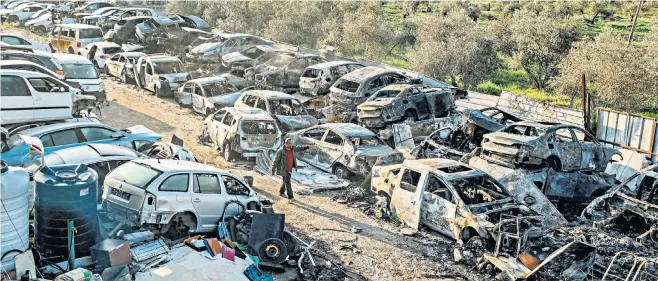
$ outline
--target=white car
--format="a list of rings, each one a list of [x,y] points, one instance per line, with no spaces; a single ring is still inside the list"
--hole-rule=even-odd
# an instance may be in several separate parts
[[[30,71],[4,69],[0,75],[0,123],[4,125],[56,120],[62,120],[72,118],[72,105],[75,97],[79,92],[68,85],[49,76],[44,74]]]
[[[48,5],[42,4],[38,4],[34,3],[27,5],[23,6],[19,6],[16,10],[10,11],[4,11],[0,13],[3,19],[9,22],[21,22],[27,20],[31,16],[36,13],[45,9],[46,10],[48,9]]]
[[[88,58],[89,51],[93,46],[97,46],[97,50],[95,54],[94,61],[91,61],[100,69],[105,69],[105,60],[115,54],[119,52],[121,48],[118,44],[111,42],[98,42],[89,44],[82,48],[78,50],[80,55]]]
[[[23,25],[28,28],[42,32],[46,32],[51,29],[54,25],[52,18],[52,12],[48,9],[44,9],[37,12],[28,18]]]
[[[9,45],[28,48],[34,50],[42,51],[47,52],[52,52],[51,48],[47,45],[25,37],[23,35],[10,33],[0,33],[0,41],[1,41]]]
[[[96,68],[89,60],[81,56],[71,54],[55,53],[54,56],[60,63],[64,71],[67,81],[75,82],[79,84],[86,95],[92,95],[96,97],[99,102],[105,101],[106,97],[105,89],[98,70]]]

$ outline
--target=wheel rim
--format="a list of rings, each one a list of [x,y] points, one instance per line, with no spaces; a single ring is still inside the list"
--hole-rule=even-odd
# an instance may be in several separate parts
[[[335,171],[336,176],[342,179],[346,178],[345,177],[345,172],[342,167],[337,167]]]

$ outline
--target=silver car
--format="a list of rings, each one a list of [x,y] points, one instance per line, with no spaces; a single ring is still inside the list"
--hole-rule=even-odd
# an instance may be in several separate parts
[[[231,200],[236,200],[251,210],[260,210],[259,197],[250,186],[254,178],[246,177],[247,181],[227,171],[200,163],[174,160],[137,159],[120,166],[107,175],[104,184],[103,207],[108,217],[131,227],[143,227],[152,231],[177,237],[186,233],[216,231],[225,206]],[[241,210],[237,204],[231,204],[226,210],[226,218],[238,214]]]

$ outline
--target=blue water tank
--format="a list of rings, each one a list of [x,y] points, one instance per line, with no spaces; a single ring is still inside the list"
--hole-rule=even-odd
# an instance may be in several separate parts
[[[75,228],[75,257],[90,256],[90,247],[94,245],[99,232],[96,201],[98,176],[96,172],[84,165],[55,165],[42,168],[34,177],[36,184],[35,215],[35,244],[42,257],[54,262],[65,261],[68,257],[68,240],[67,225],[69,220],[73,220]]]

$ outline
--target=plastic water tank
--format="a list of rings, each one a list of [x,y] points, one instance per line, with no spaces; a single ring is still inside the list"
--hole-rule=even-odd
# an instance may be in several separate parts
[[[19,252],[15,252],[7,253],[13,250],[17,250],[23,252],[29,248],[29,204],[28,191],[32,189],[30,179],[29,173],[22,168],[16,167],[9,167],[4,161],[0,161],[0,169],[1,173],[0,180],[0,200],[2,203],[0,207],[1,213],[0,251],[3,256],[8,253],[2,260],[2,270],[5,271],[15,269],[14,258]]]
[[[56,262],[63,261],[68,258],[68,238],[67,225],[69,220],[74,220],[75,233],[74,237],[76,257],[90,256],[90,247],[94,245],[99,232],[96,201],[98,176],[95,171],[83,165],[55,165],[42,168],[34,177],[36,183],[35,218],[35,244],[43,258],[51,258],[50,260]]]

